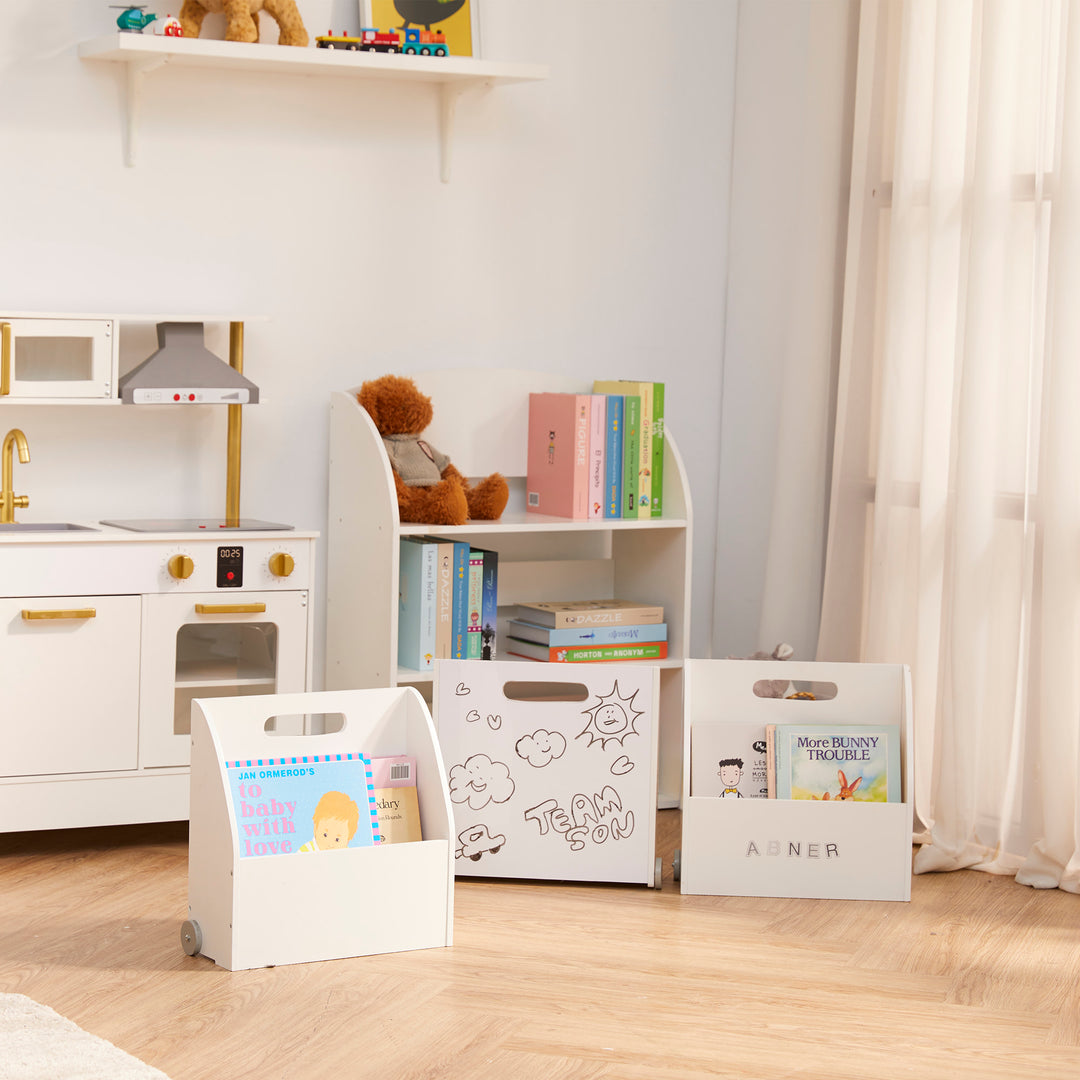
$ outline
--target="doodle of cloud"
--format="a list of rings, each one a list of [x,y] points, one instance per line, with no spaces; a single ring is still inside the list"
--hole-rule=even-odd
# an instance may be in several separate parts
[[[507,764],[492,761],[487,755],[479,754],[471,756],[463,765],[455,765],[449,772],[450,799],[456,803],[467,803],[473,810],[480,810],[491,802],[500,803],[506,802],[513,794],[515,786]]]
[[[566,739],[560,732],[551,732],[541,729],[519,739],[515,746],[517,754],[536,768],[541,768],[563,755],[566,749]]]

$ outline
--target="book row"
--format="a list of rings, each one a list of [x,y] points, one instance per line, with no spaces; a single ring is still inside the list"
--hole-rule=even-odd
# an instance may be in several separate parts
[[[416,759],[408,756],[372,757],[358,753],[230,761],[226,763],[241,858],[275,854],[298,854],[343,848],[418,841],[423,838],[416,786]]]
[[[664,383],[622,380],[596,380],[591,394],[532,393],[529,399],[526,494],[526,508],[530,512],[581,520],[611,518],[646,518],[663,516]]]
[[[726,798],[767,798],[828,801],[902,802],[900,732],[898,724],[764,724],[734,721],[693,723],[691,730],[691,795]]]
[[[400,541],[398,659],[399,666],[420,671],[432,671],[435,659],[495,659],[496,648],[498,552],[436,537],[402,537]]]
[[[613,599],[551,603],[527,603],[518,605],[516,618],[509,620],[504,648],[509,655],[538,661],[566,663],[665,659],[667,655],[667,630],[662,606]]]

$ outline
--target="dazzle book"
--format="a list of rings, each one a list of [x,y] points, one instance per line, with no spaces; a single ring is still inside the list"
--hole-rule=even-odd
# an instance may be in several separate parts
[[[780,799],[869,802],[902,802],[900,736],[898,724],[870,725],[817,723],[805,725],[783,724],[766,726],[766,742],[770,765],[770,795]]]
[[[226,770],[241,858],[374,846],[378,833],[370,758],[360,753],[338,754],[226,761]]]

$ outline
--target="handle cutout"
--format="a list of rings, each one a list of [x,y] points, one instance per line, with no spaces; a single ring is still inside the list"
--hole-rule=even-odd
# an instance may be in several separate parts
[[[800,680],[772,679],[756,680],[753,686],[754,696],[761,698],[781,698],[795,700],[832,700],[837,696],[838,690],[837,685],[829,680],[821,682]]]
[[[263,726],[264,732],[271,736],[319,736],[339,733],[345,729],[346,719],[343,713],[276,714],[267,718]]]
[[[523,702],[584,701],[590,697],[587,687],[580,683],[567,682],[520,681],[509,681],[503,684],[503,695],[510,700]]]

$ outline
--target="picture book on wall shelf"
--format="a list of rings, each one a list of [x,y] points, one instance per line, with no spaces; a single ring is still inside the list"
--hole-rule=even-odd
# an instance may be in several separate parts
[[[900,737],[899,724],[870,725],[817,723],[804,725],[784,724],[766,726],[766,741],[770,764],[770,793],[781,799],[869,802],[902,802]]]
[[[690,770],[690,793],[691,797],[768,798],[768,769],[765,724],[751,721],[694,722],[691,727]]]
[[[241,858],[326,851],[341,848],[372,847],[377,841],[378,829],[370,758],[361,753],[336,754],[229,761],[225,763]]]
[[[526,621],[552,628],[558,628],[631,624],[660,623],[664,621],[663,606],[620,599],[599,599],[601,600],[519,602],[517,606],[518,617]]]

